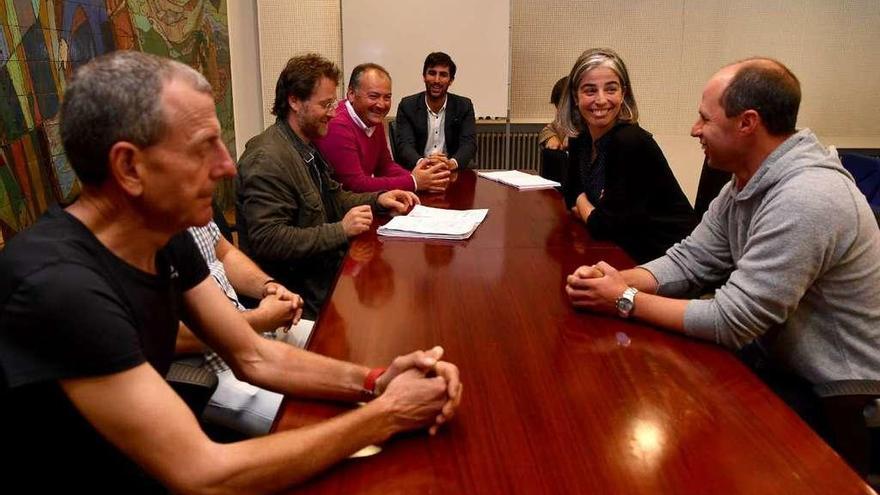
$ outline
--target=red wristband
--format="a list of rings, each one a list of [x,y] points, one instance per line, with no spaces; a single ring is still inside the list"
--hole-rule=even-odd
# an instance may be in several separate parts
[[[376,382],[381,375],[385,372],[387,368],[383,367],[378,367],[380,368],[375,368],[369,371],[365,378],[363,385],[363,388],[366,393],[370,395],[375,395]]]

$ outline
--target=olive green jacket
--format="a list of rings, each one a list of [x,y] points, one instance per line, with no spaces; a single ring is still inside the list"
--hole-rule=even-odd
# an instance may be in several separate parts
[[[378,193],[351,193],[331,178],[331,171],[315,147],[302,141],[281,118],[276,123],[249,141],[238,163],[236,210],[240,247],[271,276],[302,296],[306,303],[304,316],[314,319],[332,285],[348,244],[341,221],[347,211],[354,206],[369,204],[376,210]]]

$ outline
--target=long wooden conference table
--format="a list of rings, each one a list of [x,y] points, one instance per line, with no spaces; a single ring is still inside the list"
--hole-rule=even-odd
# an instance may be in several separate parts
[[[640,323],[574,311],[565,298],[564,277],[580,265],[606,261],[619,268],[633,266],[627,255],[612,244],[591,240],[584,227],[572,220],[555,190],[521,192],[462,171],[444,195],[422,195],[423,205],[460,209],[489,208],[488,217],[469,240],[456,242],[400,240],[377,237],[374,229],[353,241],[331,296],[318,321],[308,348],[319,353],[372,366],[385,366],[397,355],[442,344],[446,351],[444,358],[458,365],[466,388],[458,415],[433,438],[423,431],[391,438],[376,455],[346,460],[292,493],[327,494],[751,494],[852,494],[873,493],[854,471],[731,353],[714,345],[666,333]],[[349,405],[287,400],[278,416],[276,430],[295,428],[344,412]]]

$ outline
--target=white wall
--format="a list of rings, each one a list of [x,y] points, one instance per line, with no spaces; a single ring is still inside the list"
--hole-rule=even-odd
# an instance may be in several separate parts
[[[695,140],[689,136],[703,84],[719,66],[752,55],[774,56],[788,65],[801,80],[804,95],[798,126],[812,128],[825,143],[839,146],[880,148],[880,41],[880,0],[736,0],[632,0],[625,2],[606,0],[511,0],[511,42],[512,46],[511,115],[516,121],[546,121],[553,117],[548,95],[554,82],[569,71],[578,53],[593,46],[609,46],[618,50],[628,63],[640,108],[642,125],[656,136],[686,194],[694,200],[703,156]],[[235,93],[236,129],[239,153],[254,127],[240,126],[239,108],[244,105],[247,112],[260,105],[265,126],[274,121],[268,110],[274,96],[274,83],[284,63],[291,55],[314,50],[342,66],[341,12],[339,0],[259,0],[260,23],[259,71],[238,68],[235,32],[243,20],[237,18],[240,8],[253,13],[255,0],[229,1],[230,33],[233,45],[233,91],[248,86],[246,94],[262,93],[262,104],[242,103]],[[478,0],[470,15],[479,16]],[[468,76],[461,72],[456,85]]]
[[[311,52],[318,53],[342,67],[341,13],[339,0],[259,0],[257,12],[259,30],[261,82],[254,90],[262,91],[264,107],[263,120],[265,126],[271,125],[276,118],[269,113],[274,100],[274,91],[278,76],[290,57]],[[339,85],[339,97],[343,86]]]
[[[384,66],[391,74],[393,81],[393,100],[390,115],[396,115],[398,103],[402,97],[425,90],[422,72],[425,57],[431,52],[440,51],[448,53],[456,64],[457,74],[450,91],[471,98],[476,116],[506,117],[508,113],[510,27],[509,20],[510,0],[479,0],[480,16],[464,16],[460,13],[472,10],[475,4],[474,0],[444,0],[442,9],[436,9],[436,0],[407,0],[405,4],[398,0],[342,0],[343,71],[346,84],[354,67],[362,63],[373,62]]]
[[[640,110],[640,124],[655,135],[687,195],[694,200],[703,157],[696,140],[688,136],[705,81],[721,66],[746,57],[758,55],[775,57],[791,68],[801,81],[803,98],[797,126],[812,128],[826,144],[880,148],[880,0],[631,0],[623,2],[608,0],[512,0],[512,115],[519,119],[549,120],[554,113],[548,97],[555,80],[568,73],[580,52],[591,47],[610,47],[618,51],[627,63]]]

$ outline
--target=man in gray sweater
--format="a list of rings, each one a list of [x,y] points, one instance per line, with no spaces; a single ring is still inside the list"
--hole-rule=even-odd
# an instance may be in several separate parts
[[[825,149],[810,130],[795,131],[800,95],[799,81],[784,65],[771,59],[749,59],[721,69],[706,85],[691,134],[699,139],[711,166],[734,174],[733,180],[724,187],[692,234],[668,250],[665,256],[634,269],[619,272],[604,262],[579,268],[567,278],[567,293],[574,306],[598,311],[615,312],[738,350],[746,346],[770,369],[816,384],[845,379],[880,379],[880,233],[867,203],[833,151]],[[714,290],[714,299],[680,299]]]

